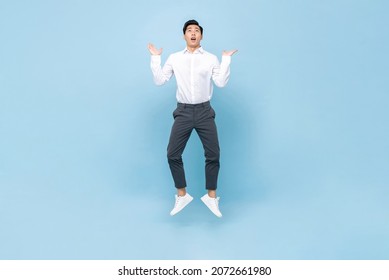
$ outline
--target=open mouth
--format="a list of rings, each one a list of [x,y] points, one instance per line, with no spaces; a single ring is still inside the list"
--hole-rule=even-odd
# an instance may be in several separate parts
[[[193,42],[196,41],[196,38],[191,38],[192,43]]]

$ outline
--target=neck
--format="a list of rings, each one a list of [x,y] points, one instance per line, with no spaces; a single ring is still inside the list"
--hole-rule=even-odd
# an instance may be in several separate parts
[[[193,47],[187,46],[187,50],[192,53],[194,52],[201,47],[200,44],[199,46]]]

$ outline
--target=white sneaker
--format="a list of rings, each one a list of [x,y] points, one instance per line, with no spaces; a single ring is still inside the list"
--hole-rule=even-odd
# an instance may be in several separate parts
[[[186,194],[185,196],[181,196],[175,195],[175,203],[174,207],[170,213],[171,217],[179,212],[193,200],[193,199],[194,198],[187,193]]]
[[[222,215],[219,209],[219,205],[218,207],[220,197],[214,198],[209,197],[208,194],[205,194],[201,199],[204,203],[217,217],[221,218],[222,216]]]

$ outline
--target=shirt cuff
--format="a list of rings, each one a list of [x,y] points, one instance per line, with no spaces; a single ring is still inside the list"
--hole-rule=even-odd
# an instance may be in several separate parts
[[[231,56],[224,55],[223,57],[222,55],[222,59],[221,63],[226,64],[230,64],[231,62]]]
[[[160,64],[161,62],[161,56],[159,55],[151,55],[151,63],[156,64]]]

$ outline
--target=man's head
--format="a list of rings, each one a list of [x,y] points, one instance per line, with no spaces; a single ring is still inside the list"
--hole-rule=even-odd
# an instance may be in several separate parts
[[[202,36],[203,32],[203,29],[196,20],[192,19],[193,20],[189,20],[184,24],[183,31],[184,36],[186,32],[188,26],[193,25],[197,25],[199,28]]]
[[[196,20],[190,20],[185,23],[183,28],[184,38],[187,44],[187,47],[192,49],[196,49],[201,46],[200,45],[200,41],[202,40],[203,29]]]

